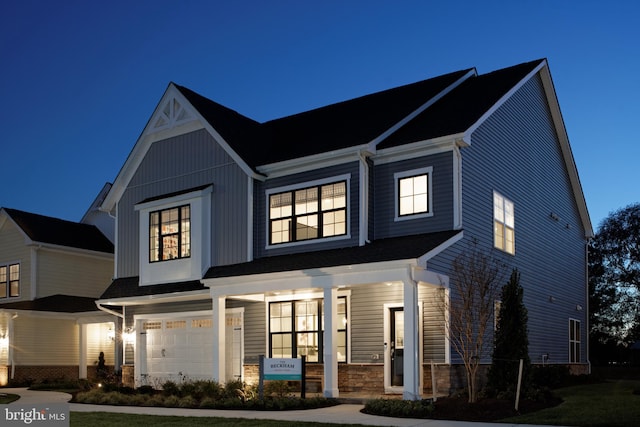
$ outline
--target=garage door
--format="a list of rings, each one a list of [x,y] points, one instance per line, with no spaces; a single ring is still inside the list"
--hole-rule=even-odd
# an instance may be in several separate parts
[[[158,320],[143,322],[143,328],[146,332],[147,340],[147,364],[148,374],[155,378],[165,378],[177,381],[184,379],[200,379],[211,378],[211,365],[213,346],[211,329],[212,325],[211,317]]]
[[[213,352],[212,316],[199,316],[197,317],[157,319],[142,321],[142,328],[146,336],[146,351],[140,351],[141,358],[146,353],[146,375],[148,384],[160,384],[168,380],[177,381],[204,379],[211,379]],[[232,379],[242,379],[243,340],[243,313],[234,311],[226,313],[226,377]]]

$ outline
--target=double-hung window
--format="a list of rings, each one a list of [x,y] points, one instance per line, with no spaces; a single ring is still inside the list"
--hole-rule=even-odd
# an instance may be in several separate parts
[[[494,214],[494,246],[499,249],[511,254],[515,254],[515,240],[514,217],[514,203],[497,192],[493,192]]]
[[[569,363],[579,363],[581,355],[580,354],[581,340],[580,321],[575,319],[569,319]]]
[[[272,245],[338,236],[347,235],[347,181],[335,182],[271,194],[268,196],[269,212],[269,244]]]
[[[20,264],[17,263],[13,264],[0,266],[0,298],[15,297],[20,296]]]
[[[305,355],[308,362],[322,362],[323,346],[324,314],[324,304],[322,299],[305,300],[270,302],[269,307],[269,349],[270,357],[279,358],[295,358]],[[339,297],[337,315],[343,321],[338,326],[337,361],[346,363],[347,339],[347,324],[346,297]]]
[[[149,258],[150,262],[163,261],[190,257],[191,250],[190,227],[191,218],[189,205],[177,207],[151,212],[149,219]]]
[[[424,217],[433,215],[432,200],[432,167],[411,170],[397,173],[394,174],[396,200],[395,215],[395,221],[400,220]]]

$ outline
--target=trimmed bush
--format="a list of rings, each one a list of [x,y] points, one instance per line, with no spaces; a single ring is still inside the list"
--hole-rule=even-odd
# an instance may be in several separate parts
[[[381,399],[375,399],[366,403],[362,412],[368,414],[393,417],[408,418],[430,418],[434,412],[435,408],[430,400],[411,401],[407,400]]]

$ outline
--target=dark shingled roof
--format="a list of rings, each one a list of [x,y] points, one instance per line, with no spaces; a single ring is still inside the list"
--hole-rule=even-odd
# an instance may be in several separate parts
[[[63,246],[114,254],[114,245],[102,234],[98,228],[93,225],[77,223],[56,218],[35,214],[14,209],[4,208],[5,211],[11,218],[27,235],[32,240],[36,242],[53,244]]]
[[[464,132],[474,124],[511,89],[543,61],[537,60],[488,73],[470,78],[416,117],[377,146],[381,149],[396,146],[418,141]]]
[[[349,100],[290,116],[266,122],[261,124],[245,116],[206,98],[187,88],[174,83],[179,90],[210,124],[251,167],[292,159],[368,143],[383,133],[452,84],[472,70],[468,69],[455,72],[403,86]]]
[[[250,262],[223,266],[211,267],[204,276],[204,279],[240,276],[322,268],[417,258],[429,252],[461,232],[457,230],[399,237],[380,239],[362,246],[351,247],[260,258]]]
[[[204,279],[228,277],[234,277],[259,274],[302,270],[397,260],[418,258],[441,245],[461,232],[459,229],[441,232],[383,239],[361,246],[260,258],[250,262],[209,268]],[[100,299],[109,299],[175,293],[208,289],[199,281],[192,281],[143,286],[139,286],[139,277],[116,278],[103,294]]]
[[[294,115],[260,123],[206,98],[187,88],[179,85],[174,85],[250,167],[255,169],[259,166],[347,148],[369,143],[387,131],[421,106],[474,70],[466,69],[326,106]],[[482,75],[473,75],[379,144],[377,148],[385,148],[462,132],[469,128],[503,96],[537,66],[541,63],[542,59],[506,68]]]
[[[145,286],[139,286],[139,276],[119,278],[112,281],[112,282],[99,299],[107,299],[131,297],[143,296],[203,290],[208,289],[199,281],[191,281],[160,284]]]
[[[94,298],[57,294],[48,297],[38,298],[34,300],[13,302],[0,304],[0,309],[13,310],[20,310],[41,311],[65,313],[75,313],[99,311],[95,303],[96,299]]]

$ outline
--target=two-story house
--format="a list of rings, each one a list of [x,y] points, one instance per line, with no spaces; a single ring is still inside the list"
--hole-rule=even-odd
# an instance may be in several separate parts
[[[70,379],[85,378],[95,376],[96,363],[102,351],[105,356],[105,364],[109,366],[119,365],[119,353],[115,353],[115,337],[118,318],[99,310],[94,302],[104,291],[113,275],[113,220],[97,209],[110,188],[108,183],[79,223],[8,208],[0,208],[0,385],[5,385],[12,380],[18,383],[65,378]]]
[[[335,397],[342,393],[402,393],[405,399],[417,399],[430,384],[432,366],[441,390],[453,386],[459,358],[451,348],[439,304],[452,296],[452,260],[472,246],[499,258],[507,270],[518,267],[529,313],[529,346],[533,362],[558,363],[587,367],[587,300],[586,247],[592,228],[546,59],[538,60],[484,74],[467,69],[260,124],[253,120],[177,84],[170,83],[101,206],[117,218],[115,278],[98,303],[123,319],[125,382],[158,385],[169,379],[256,380],[258,357],[306,357],[309,372],[321,379],[324,396]]]

